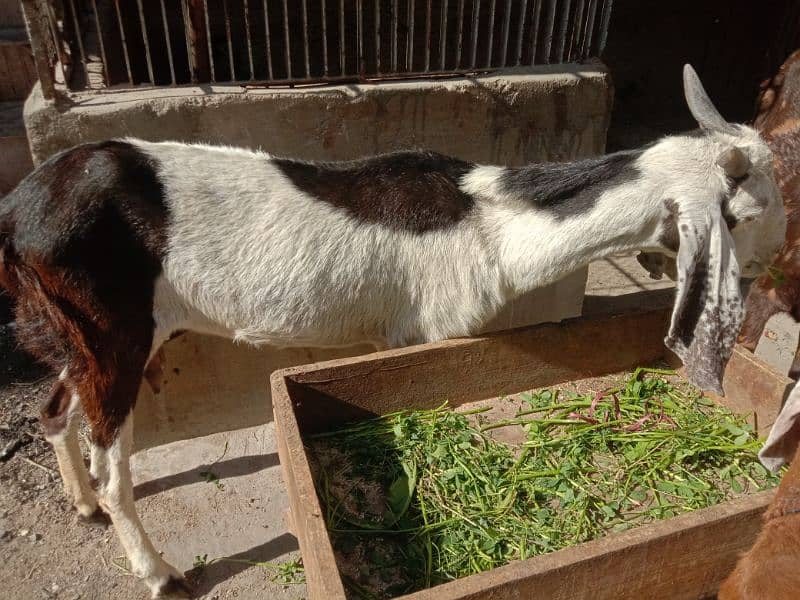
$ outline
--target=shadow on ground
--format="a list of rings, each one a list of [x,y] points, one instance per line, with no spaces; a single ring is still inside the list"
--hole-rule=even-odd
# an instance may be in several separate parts
[[[297,540],[292,534],[285,533],[261,545],[227,557],[217,562],[194,568],[186,572],[186,576],[191,585],[196,596],[202,596],[208,593],[221,583],[248,569],[263,568],[255,563],[265,563],[290,552],[298,550]],[[275,571],[267,566],[270,570],[265,572],[265,577],[270,576]]]

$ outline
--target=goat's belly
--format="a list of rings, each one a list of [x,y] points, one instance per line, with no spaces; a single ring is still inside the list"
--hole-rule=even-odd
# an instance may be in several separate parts
[[[357,303],[327,302],[314,298],[305,299],[287,292],[279,298],[266,297],[257,290],[249,292],[232,286],[216,288],[210,291],[197,285],[186,285],[186,280],[175,281],[163,274],[157,281],[154,302],[154,319],[158,330],[168,333],[180,329],[220,336],[257,346],[266,345],[281,347],[345,347],[365,343],[378,347],[386,347],[386,335],[378,328],[380,320],[368,308]]]

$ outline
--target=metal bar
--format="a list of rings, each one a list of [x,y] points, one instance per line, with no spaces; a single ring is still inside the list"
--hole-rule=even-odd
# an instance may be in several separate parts
[[[53,12],[53,6],[51,2],[46,2],[43,6],[39,4],[47,13],[46,17],[59,63],[63,80],[65,85],[68,81],[67,70],[68,61],[64,49],[64,42],[57,25],[55,16]],[[55,77],[55,69],[52,76]]]
[[[584,59],[591,53],[591,45],[596,22],[598,0],[590,0],[589,10],[589,14],[587,18],[587,25],[585,38],[581,54],[581,58]]]
[[[391,37],[391,68],[393,73],[397,73],[398,35],[398,0],[392,0],[391,27],[392,32]]]
[[[559,33],[558,63],[563,63],[566,40],[567,28],[570,11],[571,0],[566,0],[563,8],[562,6],[562,16]]]
[[[375,17],[374,30],[375,44],[376,66],[376,72],[381,73],[381,44],[380,27],[381,21],[380,0],[375,0]]]
[[[544,64],[550,64],[550,57],[552,49],[552,45],[555,28],[555,16],[557,0],[549,0],[548,14],[547,17],[548,21],[547,30],[545,41]]]
[[[407,38],[407,72],[413,71],[414,40],[415,12],[415,0],[408,0],[408,24],[409,22]]]
[[[322,0],[321,5],[322,32],[323,54],[323,73],[326,77],[328,74],[328,58],[327,35],[327,20],[326,1]]]
[[[173,58],[171,43],[164,0],[160,0],[161,9],[166,43],[172,84],[175,85],[176,81]]]
[[[486,66],[488,69],[491,65],[493,54],[493,46],[494,28],[495,16],[496,0],[491,0],[490,8],[489,31],[488,41],[487,48],[487,57]]]
[[[115,0],[115,4],[117,19],[123,51],[124,58],[129,82],[132,86],[134,84],[127,44],[119,5],[119,0]]]
[[[148,37],[142,2],[142,0],[137,0],[138,7],[139,9],[140,25],[143,37],[149,77],[151,84],[155,84],[153,72],[151,55],[149,45],[149,35]]]
[[[524,28],[527,14],[527,0],[523,0],[520,12],[520,20],[518,29],[516,49],[516,56],[515,65],[518,66],[521,64],[523,50],[522,49],[525,26]]]
[[[573,28],[569,50],[567,57],[568,62],[572,62],[576,57],[576,51],[582,46],[583,24],[586,6],[586,0],[577,0],[575,17],[573,21]]]
[[[105,50],[102,31],[100,24],[99,15],[96,4],[96,0],[92,0],[92,6],[94,14],[94,17],[103,64],[103,68],[106,86],[110,86],[111,85],[108,68],[108,63]]]
[[[180,0],[182,16],[182,18],[184,25],[184,34],[186,45],[189,75],[191,83],[197,83],[195,60],[190,37],[191,26],[191,22],[187,8],[187,4],[188,0]]]
[[[511,6],[513,0],[507,0],[505,10],[502,34],[503,39],[500,66],[506,66],[506,61],[510,28]]]
[[[55,98],[56,93],[53,72],[51,72],[44,32],[42,29],[41,16],[35,0],[22,0],[21,6],[24,20],[28,29],[32,52],[39,79],[43,97],[48,100]]]
[[[288,14],[288,7],[287,0],[283,0],[284,33],[285,47],[285,61],[287,72],[287,79],[292,79],[291,55],[290,38]]]
[[[476,66],[478,30],[479,26],[480,6],[480,0],[474,0],[473,7],[473,19],[471,35],[471,59],[470,63],[473,70]]]
[[[357,64],[358,74],[363,75],[365,71],[364,64],[363,37],[364,37],[363,26],[363,9],[362,0],[357,0],[356,4],[357,16],[357,52],[358,50]]]
[[[76,37],[80,55],[80,59],[83,65],[86,79],[86,88],[90,88],[90,80],[88,67],[83,42],[83,34],[80,28],[79,21],[75,5],[74,0],[70,0],[70,6],[74,24]]]
[[[304,57],[306,78],[310,78],[310,70],[309,47],[307,12],[307,0],[302,0],[302,17],[303,25]]]
[[[226,35],[228,47],[228,52],[230,71],[230,80],[235,81],[236,78],[233,53],[233,49],[231,32],[230,19],[228,7],[228,0],[223,0],[223,14],[225,23]]]
[[[213,54],[212,39],[210,29],[210,15],[207,4],[207,0],[203,0],[205,23],[207,38],[208,52],[210,69],[211,81],[212,83],[216,82],[216,75]]]
[[[458,17],[457,38],[455,67],[456,69],[460,67],[463,41],[463,30],[464,8],[465,0],[459,0]]]
[[[600,56],[604,49],[606,44],[609,26],[613,3],[613,0],[606,0],[604,5],[602,19],[599,44],[597,55]]]
[[[440,69],[445,70],[446,55],[447,27],[448,13],[447,15],[448,4],[447,0],[441,0],[440,29],[440,42],[439,46],[440,58]]]
[[[243,0],[244,17],[245,23],[249,65],[250,77],[250,81],[254,80],[254,64],[252,47],[249,12],[249,0]]]
[[[534,0],[532,8],[532,20],[531,27],[532,31],[531,50],[531,66],[536,64],[537,45],[539,37],[541,10],[543,0]]]
[[[263,1],[265,32],[265,46],[267,62],[268,77],[269,81],[273,79],[273,65],[271,47],[271,43],[269,19],[269,13],[267,4],[267,0],[263,0]]]
[[[340,61],[340,74],[344,76],[346,69],[346,56],[345,33],[345,17],[344,0],[340,0],[339,25],[339,39]]]
[[[426,21],[426,33],[425,56],[425,66],[424,71],[427,72],[430,70],[430,51],[431,37],[432,19],[431,15],[432,9],[432,0],[427,0]]]

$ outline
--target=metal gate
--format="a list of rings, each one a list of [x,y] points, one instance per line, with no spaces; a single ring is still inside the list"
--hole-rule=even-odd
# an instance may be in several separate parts
[[[503,67],[583,61],[602,52],[606,40],[613,0],[22,0],[41,77],[44,70],[54,77],[53,84],[71,91],[117,87],[218,83],[257,85],[303,85],[319,83],[444,76],[489,71]]]

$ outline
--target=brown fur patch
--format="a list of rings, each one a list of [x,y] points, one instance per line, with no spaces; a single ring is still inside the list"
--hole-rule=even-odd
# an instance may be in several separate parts
[[[776,75],[762,86],[762,92],[758,102],[758,113],[753,124],[761,133],[774,155],[776,180],[782,195],[787,217],[786,242],[774,262],[775,266],[783,272],[784,282],[775,289],[772,279],[766,276],[760,278],[751,286],[746,305],[746,317],[739,336],[739,342],[749,348],[754,349],[769,318],[775,314],[787,311],[797,320],[800,315],[800,240],[800,130],[796,127],[800,116],[800,51],[796,51],[786,60]]]
[[[40,419],[46,436],[53,436],[62,432],[65,428],[67,424],[68,410],[71,399],[71,395],[62,381],[57,381],[54,385],[49,398],[40,408]]]
[[[151,312],[152,298],[131,298],[134,302],[120,302],[111,307],[105,306],[83,285],[77,285],[74,280],[67,281],[63,274],[40,265],[36,268],[16,264],[13,268],[22,287],[17,315],[18,334],[24,346],[34,355],[58,368],[69,364],[69,379],[80,397],[85,415],[91,426],[93,442],[107,448],[113,441],[119,428],[133,407],[152,340],[153,326]],[[142,283],[145,294],[147,285]]]

